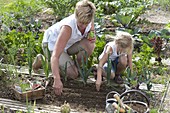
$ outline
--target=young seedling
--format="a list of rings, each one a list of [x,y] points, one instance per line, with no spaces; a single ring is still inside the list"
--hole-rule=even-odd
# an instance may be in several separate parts
[[[32,106],[31,101],[29,102],[27,94],[26,96],[26,101],[27,113],[34,113],[35,111],[34,110],[36,105],[36,101],[35,99],[33,105]]]
[[[30,83],[29,83],[25,81],[20,80],[19,83],[19,85],[17,85],[16,84],[15,89],[20,92],[24,92],[30,90],[31,90]]]
[[[70,105],[69,104],[69,103],[64,102],[64,103],[61,107],[60,109],[61,113],[70,113],[71,109]]]
[[[64,82],[68,81],[67,80],[67,67],[68,63],[70,63],[68,60],[65,64],[65,65],[61,70],[60,68],[61,75],[65,76],[64,77]]]
[[[148,68],[143,67],[142,69],[144,80],[144,81],[147,85],[147,88],[150,92],[150,90],[152,87],[151,78],[151,74],[150,70],[146,69]]]
[[[28,44],[27,52],[27,56],[29,69],[29,74],[31,77],[32,73],[32,46],[31,42],[28,41],[27,46]]]
[[[49,76],[49,63],[47,58],[42,56],[41,57],[42,63],[44,72],[46,76],[47,79]]]
[[[90,74],[92,70],[92,68],[91,66],[89,70],[88,65],[88,56],[86,51],[81,47],[80,46],[80,51],[84,51],[84,55],[82,55],[81,62],[82,63],[80,67],[80,65],[76,59],[76,64],[78,68],[78,70],[82,78],[84,84],[87,84],[87,81],[88,77]]]
[[[91,39],[92,41],[95,35],[94,31],[90,31],[88,34],[88,38],[87,39],[91,41]]]
[[[44,72],[46,76],[47,79],[49,77],[49,73],[51,68],[50,66],[50,62],[51,54],[48,48],[48,45],[46,45],[45,48],[45,58],[42,54],[41,57],[42,63]]]
[[[129,86],[132,88],[138,89],[138,81],[136,72],[134,72],[132,73],[129,67],[126,69],[127,75],[127,77],[126,78]]]

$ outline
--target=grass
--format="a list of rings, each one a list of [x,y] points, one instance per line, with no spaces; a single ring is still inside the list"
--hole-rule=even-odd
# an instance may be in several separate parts
[[[170,0],[156,0],[157,3],[165,10],[170,11]]]
[[[1,7],[11,2],[16,1],[14,0],[0,0],[0,7]]]

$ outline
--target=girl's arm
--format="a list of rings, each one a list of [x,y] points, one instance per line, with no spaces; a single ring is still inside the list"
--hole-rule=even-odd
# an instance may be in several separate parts
[[[96,85],[97,92],[98,91],[100,90],[100,86],[102,81],[102,73],[103,65],[107,62],[108,56],[108,55],[112,53],[112,48],[109,46],[107,46],[103,56],[99,61],[97,72],[97,76]]]
[[[128,55],[128,66],[130,67],[131,71],[132,72],[133,72],[132,59],[132,49],[131,51]]]

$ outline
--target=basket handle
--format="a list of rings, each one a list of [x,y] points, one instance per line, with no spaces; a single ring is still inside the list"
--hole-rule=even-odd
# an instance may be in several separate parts
[[[146,100],[148,107],[150,106],[150,103],[148,98],[144,93],[139,90],[131,89],[133,90],[129,90],[121,94],[120,97],[121,99],[124,95],[125,97],[127,93],[138,93],[142,95]]]
[[[113,91],[109,92],[106,96],[106,100],[107,100],[110,94],[118,94],[119,98],[120,96],[120,94],[119,93],[115,91]]]

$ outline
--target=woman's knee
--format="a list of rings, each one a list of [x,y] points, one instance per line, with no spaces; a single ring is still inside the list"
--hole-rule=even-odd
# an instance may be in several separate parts
[[[87,45],[87,51],[89,56],[92,54],[95,48],[95,43],[90,43],[90,41]]]
[[[67,68],[67,77],[74,79],[76,79],[78,76],[78,71],[76,66],[74,65],[70,66]]]
[[[95,47],[95,43],[91,43],[89,40],[85,39],[83,39],[80,44],[85,50],[89,56],[93,53]]]

